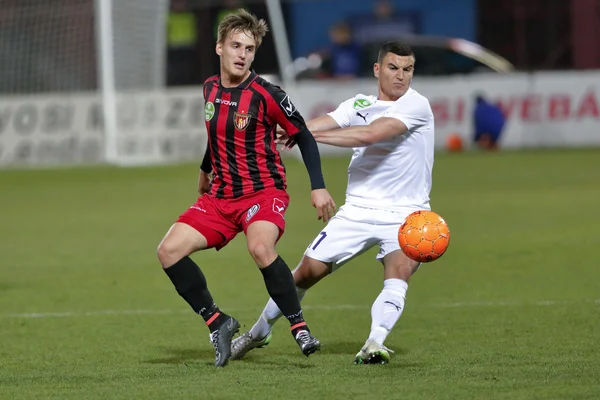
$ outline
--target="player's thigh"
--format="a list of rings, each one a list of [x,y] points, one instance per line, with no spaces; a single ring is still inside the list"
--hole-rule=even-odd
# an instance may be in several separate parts
[[[283,190],[262,190],[255,195],[240,201],[238,207],[239,210],[237,220],[248,237],[248,231],[251,226],[257,226],[256,223],[261,222],[259,230],[265,230],[265,234],[271,235],[273,224],[277,229],[277,234],[273,243],[274,244],[278,241],[285,231],[285,213],[289,204],[289,195]],[[268,221],[271,225],[262,224]],[[254,235],[253,231],[250,235]]]
[[[377,240],[371,225],[365,222],[357,222],[349,218],[347,209],[343,206],[309,245],[305,252],[305,256],[326,263],[331,263],[332,270],[336,270],[351,259],[366,251],[376,244]]]
[[[195,203],[179,216],[176,222],[167,233],[161,242],[158,249],[158,255],[164,267],[168,267],[184,257],[196,251],[214,247],[218,250],[227,244],[239,232],[235,224],[223,217],[219,209],[219,205],[211,195],[202,195]]]
[[[237,219],[247,237],[248,250],[255,261],[261,268],[269,265],[274,261],[277,256],[275,249],[275,245],[282,235],[285,229],[285,221],[284,216],[289,203],[289,196],[284,190],[262,190],[255,195],[239,201],[238,208],[238,215]]]
[[[269,221],[259,220],[261,221],[255,221],[251,224],[249,224],[246,230],[246,234],[249,245],[252,243],[257,243],[268,244],[274,247],[274,246],[279,235],[279,227],[273,223]]]

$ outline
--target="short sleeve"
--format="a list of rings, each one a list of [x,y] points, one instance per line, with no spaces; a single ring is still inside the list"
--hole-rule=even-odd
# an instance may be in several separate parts
[[[404,96],[397,100],[381,117],[396,118],[405,124],[409,131],[413,130],[426,125],[430,121],[432,113],[428,100],[420,95],[413,95],[409,96]]]
[[[302,116],[292,102],[288,94],[280,88],[275,85],[268,90],[270,97],[268,100],[267,111],[269,118],[285,130],[288,135],[292,136],[301,131],[306,129],[306,124]]]
[[[344,128],[350,126],[352,117],[354,112],[353,103],[355,98],[350,98],[339,105],[336,110],[333,111],[326,114],[333,118],[340,128]]]

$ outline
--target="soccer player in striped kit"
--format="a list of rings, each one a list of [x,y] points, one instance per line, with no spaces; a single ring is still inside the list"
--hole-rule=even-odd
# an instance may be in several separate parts
[[[312,336],[304,319],[290,269],[276,251],[275,246],[285,229],[284,215],[289,202],[286,186],[285,169],[275,143],[277,124],[298,142],[311,182],[311,200],[317,210],[318,218],[327,221],[335,212],[335,203],[325,188],[318,149],[315,139],[286,93],[280,88],[264,80],[250,69],[255,53],[267,31],[266,23],[243,10],[228,16],[220,23],[216,51],[220,58],[220,74],[210,78],[204,83],[205,116],[208,135],[208,146],[201,168],[198,185],[200,197],[171,227],[158,247],[158,257],[166,273],[179,293],[197,314],[202,316],[209,328],[216,353],[215,366],[224,366],[230,357],[232,336],[240,329],[238,321],[221,311],[212,298],[202,271],[189,255],[197,251],[212,248],[221,249],[240,232],[246,233],[249,252],[262,272],[268,293],[289,321],[292,334],[304,355],[308,356],[319,349],[321,343]]]

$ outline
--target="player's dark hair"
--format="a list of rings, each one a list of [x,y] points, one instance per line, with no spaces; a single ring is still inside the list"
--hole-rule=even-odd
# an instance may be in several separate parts
[[[263,19],[259,19],[254,15],[243,9],[240,9],[234,13],[228,15],[219,23],[218,30],[218,37],[217,42],[222,44],[229,35],[233,32],[242,32],[246,31],[251,33],[255,40],[257,48],[259,47],[268,30],[267,22]]]
[[[382,45],[379,51],[377,63],[381,63],[386,55],[390,52],[399,56],[414,56],[413,50],[409,44],[405,42],[399,41],[388,41]]]

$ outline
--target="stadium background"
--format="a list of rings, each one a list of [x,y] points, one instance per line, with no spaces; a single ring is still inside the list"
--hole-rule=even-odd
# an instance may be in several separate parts
[[[495,399],[594,399],[600,397],[597,260],[600,193],[600,0],[519,1],[465,0],[392,1],[392,24],[373,17],[378,2],[346,0],[218,1],[114,0],[0,0],[0,359],[0,398],[286,398],[299,395],[312,398]],[[198,85],[217,70],[213,29],[228,7],[242,6],[269,20],[272,31],[258,53],[255,69],[286,88],[306,118],[321,114],[357,92],[373,92],[375,81],[360,71],[355,77],[335,77],[327,65],[332,28],[345,21],[352,28],[386,26],[425,49],[417,64],[414,87],[429,97],[436,117],[436,158],[431,206],[447,220],[452,231],[451,247],[441,259],[422,268],[411,281],[406,310],[386,344],[397,352],[389,365],[361,367],[350,364],[369,331],[370,305],[381,288],[382,273],[370,251],[309,292],[305,301],[306,316],[324,345],[321,353],[303,360],[282,324],[276,327],[273,344],[220,371],[214,370],[207,332],[173,290],[155,258],[156,245],[174,218],[194,200],[199,161],[205,147],[203,101]],[[202,252],[193,257],[204,270],[216,300],[249,328],[267,300],[263,284],[245,249],[245,239],[239,236],[226,250]],[[309,203],[308,182],[301,160],[286,154],[291,198],[287,232],[277,248],[292,266],[321,227]],[[473,94],[483,93],[499,103],[508,119],[499,151],[483,152],[471,146]],[[343,203],[348,153],[321,145],[326,182],[338,204]],[[491,65],[509,65],[510,72],[499,72],[455,55],[460,50]],[[446,146],[451,134],[462,138],[463,152],[449,152]]]

